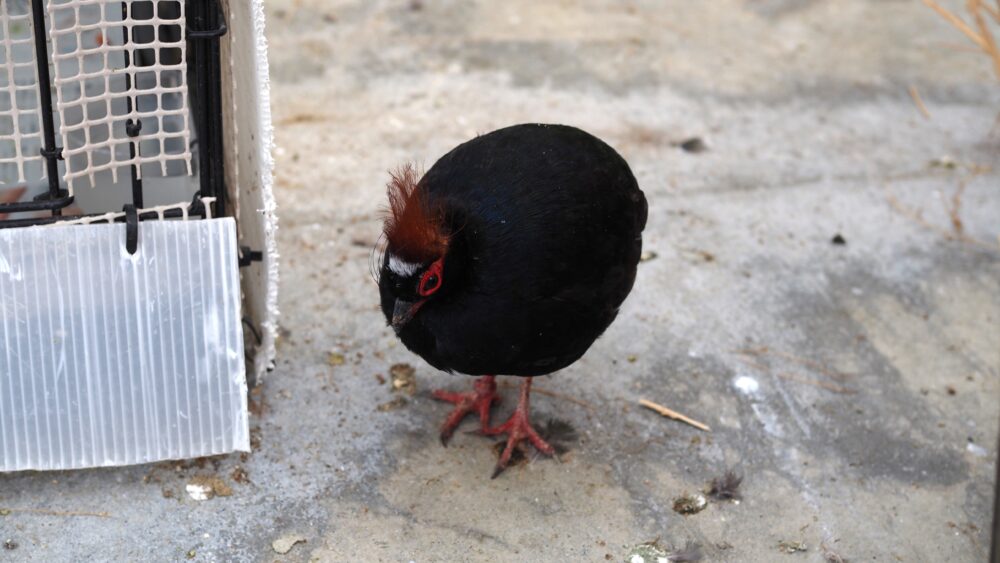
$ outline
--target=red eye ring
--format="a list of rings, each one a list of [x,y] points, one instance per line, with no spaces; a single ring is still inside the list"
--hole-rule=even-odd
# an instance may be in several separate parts
[[[418,292],[423,297],[428,297],[437,291],[441,287],[443,279],[442,271],[444,267],[440,258],[432,264],[422,276],[419,286]]]

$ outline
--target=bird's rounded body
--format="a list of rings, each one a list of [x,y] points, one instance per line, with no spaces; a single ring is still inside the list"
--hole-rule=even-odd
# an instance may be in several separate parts
[[[641,234],[647,218],[647,202],[625,160],[602,140],[571,126],[529,124],[504,128],[463,143],[439,159],[416,185],[426,206],[440,211],[449,249],[442,259],[443,275],[440,292],[429,299],[397,332],[403,343],[437,369],[473,375],[541,376],[563,368],[579,359],[612,322],[633,285],[641,251]],[[380,290],[384,314],[391,321],[396,297],[392,283],[410,270],[428,267],[396,258],[390,245],[382,267]]]

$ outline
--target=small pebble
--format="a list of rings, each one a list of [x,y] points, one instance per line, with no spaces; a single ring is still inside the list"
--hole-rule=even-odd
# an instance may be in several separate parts
[[[390,367],[390,374],[392,378],[392,386],[393,390],[405,393],[411,396],[415,395],[417,390],[415,375],[415,370],[411,365],[404,363],[395,364]]]
[[[693,495],[686,495],[678,498],[674,501],[673,510],[681,514],[686,515],[695,514],[703,510],[708,504],[706,497],[701,493]]]
[[[989,453],[985,448],[974,443],[969,442],[966,447],[968,452],[978,457],[987,457]]]
[[[694,137],[683,141],[679,144],[680,148],[686,152],[693,153],[700,153],[705,151],[709,148],[702,139],[698,137]]]
[[[304,543],[308,540],[303,536],[296,534],[291,534],[280,537],[272,542],[272,549],[277,553],[283,555],[289,553],[294,546],[299,543]]]
[[[397,398],[381,404],[376,407],[376,410],[380,412],[387,412],[399,409],[407,405],[408,402],[405,397],[397,397]]]
[[[805,542],[784,540],[778,543],[778,550],[784,553],[788,553],[789,554],[799,552],[805,552],[809,550]]]

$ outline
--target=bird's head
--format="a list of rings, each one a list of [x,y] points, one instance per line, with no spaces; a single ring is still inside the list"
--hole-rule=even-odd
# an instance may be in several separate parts
[[[398,334],[428,301],[440,295],[445,282],[445,264],[448,253],[450,238],[446,228],[443,209],[432,207],[422,189],[413,166],[407,165],[393,173],[387,187],[389,203],[383,226],[383,233],[386,241],[385,252],[380,264],[378,278],[383,310],[389,323]]]

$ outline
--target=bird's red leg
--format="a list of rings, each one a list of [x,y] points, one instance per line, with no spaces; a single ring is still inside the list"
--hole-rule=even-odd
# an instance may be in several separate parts
[[[555,449],[543,439],[531,425],[529,418],[529,397],[533,378],[528,377],[521,383],[518,404],[510,419],[499,427],[486,429],[484,433],[492,435],[504,433],[508,435],[506,447],[500,457],[492,477],[495,478],[507,467],[514,449],[521,441],[528,440],[540,452],[546,455],[555,455]]]
[[[482,376],[475,381],[473,391],[464,393],[439,390],[433,390],[433,396],[437,399],[449,402],[457,405],[442,424],[440,438],[441,442],[445,447],[459,424],[469,413],[477,413],[480,419],[481,429],[485,432],[489,427],[490,410],[493,402],[498,402],[501,398],[496,392],[495,376]]]

